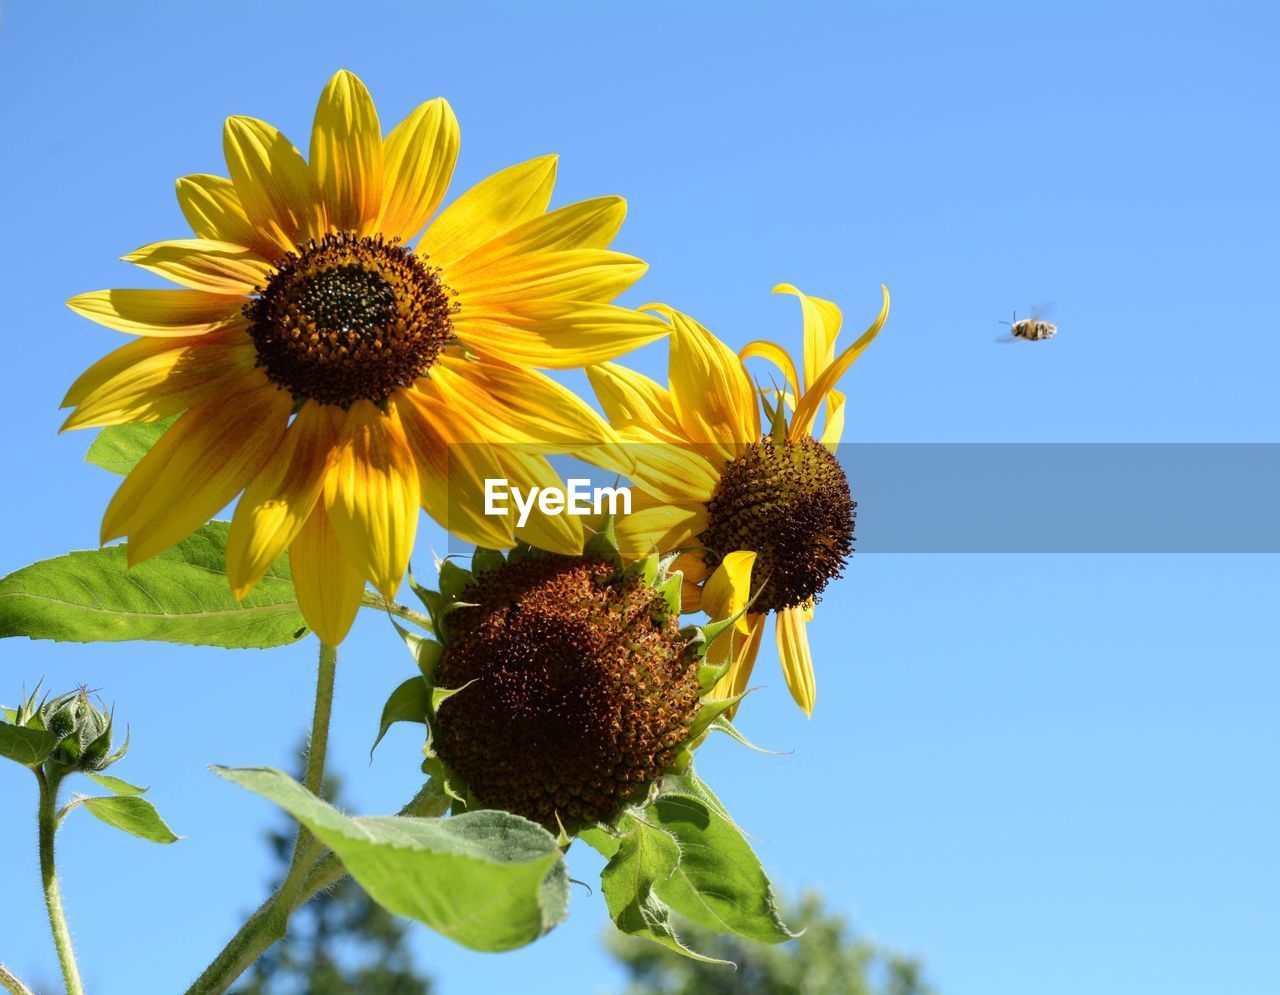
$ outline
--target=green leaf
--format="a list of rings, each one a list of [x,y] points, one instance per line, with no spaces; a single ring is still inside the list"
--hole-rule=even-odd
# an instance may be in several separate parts
[[[425,723],[430,705],[429,693],[426,681],[421,677],[414,677],[405,681],[394,690],[386,702],[382,712],[378,734],[370,751],[370,756],[392,725],[401,721]]]
[[[85,772],[86,776],[99,785],[119,796],[132,796],[141,795],[150,789],[146,788],[133,785],[114,776]]]
[[[117,474],[126,475],[156,442],[178,416],[175,415],[155,422],[114,426],[102,429],[89,447],[85,458],[87,462]]]
[[[619,839],[599,826],[590,826],[578,831],[577,835],[579,839],[606,858],[612,858],[616,853],[620,845]]]
[[[0,723],[0,756],[10,759],[27,766],[33,767],[43,762],[57,745],[58,739],[52,733],[39,729],[5,723]]]
[[[441,564],[439,570],[439,592],[447,598],[456,599],[462,594],[464,590],[475,581],[472,573],[451,560],[446,558]]]
[[[423,923],[472,950],[499,951],[525,946],[558,924],[567,915],[568,875],[554,837],[538,824],[502,811],[482,810],[448,818],[380,817],[349,818],[315,796],[283,772],[269,768],[214,768],[215,773],[282,806],[336,853],[352,877],[385,909]]]
[[[670,834],[632,818],[629,827],[601,874],[602,889],[609,913],[616,927],[624,933],[648,939],[693,959],[717,963],[728,963],[700,955],[683,944],[676,933],[667,904],[659,897],[658,890],[676,871],[681,859],[679,846]]]
[[[759,942],[778,943],[794,937],[781,920],[772,887],[759,862],[740,830],[726,817],[698,797],[678,794],[662,794],[644,811],[644,818],[655,827],[670,833],[678,845],[680,861],[671,877],[655,884],[656,893],[674,909],[691,920],[709,928]]]
[[[147,640],[231,648],[267,648],[295,642],[308,632],[299,610],[285,558],[272,565],[252,592],[240,603],[231,595],[224,566],[228,523],[213,521],[167,551],[128,570],[124,545],[74,552],[27,566],[0,580],[0,637],[18,636],[76,642]]]
[[[100,820],[139,838],[162,844],[170,844],[180,839],[165,823],[149,801],[135,796],[116,796],[112,797],[86,798],[82,800],[85,807]]]

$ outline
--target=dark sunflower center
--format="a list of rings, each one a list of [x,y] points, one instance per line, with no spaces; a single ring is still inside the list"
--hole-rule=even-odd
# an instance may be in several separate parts
[[[614,816],[626,802],[674,761],[699,704],[697,665],[664,598],[638,577],[619,578],[613,565],[597,559],[546,556],[505,565],[480,576],[461,598],[476,605],[449,614],[450,640],[441,662],[438,683],[445,687],[467,687],[440,706],[435,741],[438,754],[465,778],[471,790],[484,805],[518,813],[554,829],[557,818],[568,829]]]
[[[831,580],[839,576],[853,550],[856,507],[845,473],[833,455],[812,438],[778,443],[769,435],[727,464],[708,506],[708,526],[699,539],[708,551],[708,565],[714,568],[730,553],[742,549],[758,554],[753,570],[753,588],[763,584],[752,610],[774,611],[815,601]]]
[[[410,249],[377,236],[363,237],[347,232],[335,232],[303,246],[280,261],[273,276],[245,308],[259,360],[269,379],[297,399],[346,406],[361,398],[381,403],[394,391],[425,375],[453,334],[452,315],[456,309],[450,290],[441,282],[437,269],[425,265]]]

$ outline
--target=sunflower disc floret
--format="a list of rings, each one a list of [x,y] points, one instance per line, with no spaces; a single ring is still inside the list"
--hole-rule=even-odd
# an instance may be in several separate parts
[[[758,612],[781,610],[815,601],[830,581],[840,576],[854,548],[855,508],[847,478],[835,457],[823,445],[807,436],[792,440],[766,436],[726,465],[708,508],[708,528],[699,539],[708,550],[707,565],[714,567],[733,550],[748,549],[757,552],[756,574],[763,582],[752,608]]]
[[[665,596],[637,573],[620,573],[614,563],[598,557],[543,556],[505,564],[480,576],[459,595],[465,605],[449,613],[449,641],[438,670],[439,685],[462,689],[441,705],[435,728],[435,750],[464,780],[483,806],[503,808],[552,827],[607,821],[675,761],[700,705],[699,661]]]

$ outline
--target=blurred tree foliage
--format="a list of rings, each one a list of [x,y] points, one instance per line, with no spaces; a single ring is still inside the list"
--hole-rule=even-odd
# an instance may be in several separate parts
[[[683,941],[699,953],[738,964],[737,971],[719,964],[693,961],[657,945],[611,933],[607,944],[631,977],[626,995],[935,995],[924,981],[920,961],[888,951],[854,935],[845,917],[826,908],[820,895],[810,892],[786,910],[788,926],[806,931],[797,939],[781,945],[763,945],[722,936],[687,922],[679,932]]]

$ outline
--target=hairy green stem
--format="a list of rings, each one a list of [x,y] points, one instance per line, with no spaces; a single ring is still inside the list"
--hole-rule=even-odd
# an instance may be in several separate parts
[[[33,995],[32,990],[28,987],[0,962],[0,986],[13,995]]]
[[[289,870],[279,887],[253,914],[188,990],[187,995],[222,995],[266,949],[285,936],[289,917],[300,903],[299,898],[317,857],[322,848],[309,831],[299,826]],[[321,642],[312,727],[303,784],[314,795],[320,796],[323,783],[337,662],[337,648]]]
[[[36,768],[35,772],[39,785],[38,830],[39,857],[43,889],[49,921],[66,989],[67,995],[83,995],[84,990],[75,958],[71,937],[63,906],[56,870],[53,840],[57,830],[56,798],[61,778],[47,776],[42,768]]]
[[[366,591],[363,598],[362,605],[384,611],[410,622],[429,632],[433,630],[431,619],[427,616],[408,607],[386,598],[372,591]]]

